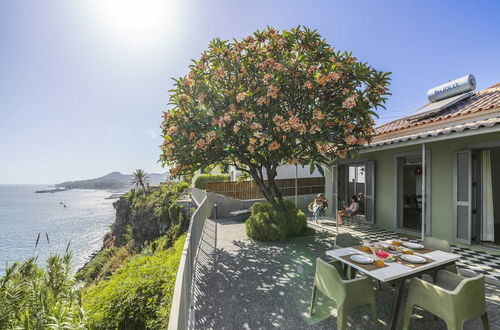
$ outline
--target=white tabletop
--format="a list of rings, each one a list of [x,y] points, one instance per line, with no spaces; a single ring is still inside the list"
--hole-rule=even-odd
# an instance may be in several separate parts
[[[365,274],[383,282],[391,281],[402,277],[411,276],[412,273],[418,273],[424,270],[428,270],[447,263],[458,260],[461,256],[437,250],[421,255],[435,260],[436,261],[413,268],[394,262],[386,262],[387,267],[385,267],[371,271],[366,270],[357,264],[348,260],[340,258],[343,256],[356,253],[373,257],[373,254],[363,252],[350,247],[348,248],[343,248],[334,250],[330,250],[326,252],[327,255],[348,265]],[[418,250],[415,250],[415,254],[419,255]]]

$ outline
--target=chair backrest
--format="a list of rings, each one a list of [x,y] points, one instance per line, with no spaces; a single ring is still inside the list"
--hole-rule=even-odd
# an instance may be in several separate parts
[[[315,284],[317,288],[330,298],[336,300],[341,294],[345,292],[343,283],[342,282],[341,269],[342,265],[337,261],[330,263],[326,262],[320,258],[316,258]]]
[[[440,239],[433,237],[425,237],[423,241],[423,245],[427,248],[438,250],[445,252],[452,252],[451,246],[450,245],[448,241]]]
[[[458,285],[456,289],[458,289],[456,305],[455,307],[458,313],[462,314],[466,314],[473,318],[479,317],[486,312],[485,291],[485,282],[484,275],[481,274],[471,278],[466,278]]]
[[[342,248],[356,246],[356,245],[360,245],[361,241],[361,240],[355,237],[348,233],[339,233],[341,234],[337,234],[335,241],[335,245]]]

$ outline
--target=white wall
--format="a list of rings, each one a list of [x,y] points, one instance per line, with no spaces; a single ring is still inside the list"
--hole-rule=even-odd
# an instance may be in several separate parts
[[[290,179],[295,178],[295,165],[282,165],[277,168],[277,175],[276,179]],[[307,165],[303,167],[299,164],[297,167],[297,178],[323,177],[322,176],[317,169],[310,175],[310,167]],[[236,181],[239,174],[239,171],[232,166],[230,168],[231,177],[231,181]]]

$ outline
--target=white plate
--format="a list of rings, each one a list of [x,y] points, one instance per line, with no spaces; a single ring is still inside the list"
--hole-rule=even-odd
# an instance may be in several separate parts
[[[365,264],[369,264],[373,263],[374,260],[370,257],[362,255],[357,254],[350,256],[350,259],[358,263]]]
[[[421,244],[408,242],[406,242],[402,245],[404,246],[411,249],[422,249],[425,247]]]
[[[405,254],[400,257],[400,258],[408,262],[413,263],[425,263],[427,260],[424,258],[420,256],[414,255],[409,255]]]

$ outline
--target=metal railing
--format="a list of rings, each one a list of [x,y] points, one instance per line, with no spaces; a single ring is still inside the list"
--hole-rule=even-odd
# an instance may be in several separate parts
[[[213,206],[214,198],[213,194],[207,193],[192,215],[177,273],[168,328],[170,330],[176,330],[192,328],[189,323],[190,317],[194,311],[192,304],[193,300],[193,279],[196,262],[197,254],[205,223],[207,218],[211,215]],[[201,197],[199,192],[193,193],[193,198],[195,194],[197,198]]]

